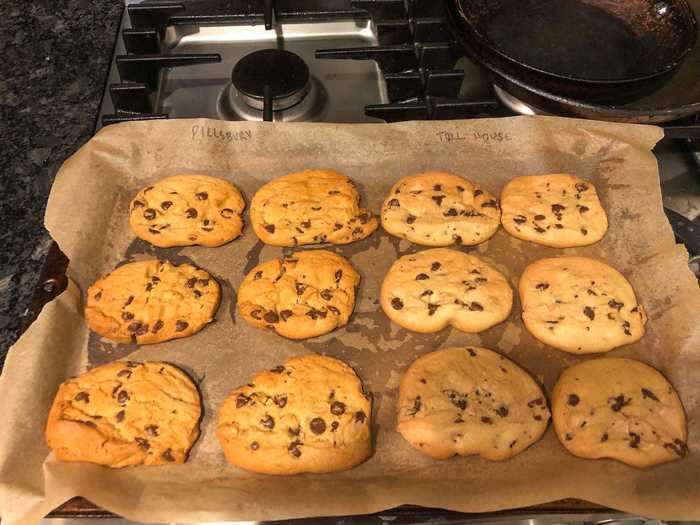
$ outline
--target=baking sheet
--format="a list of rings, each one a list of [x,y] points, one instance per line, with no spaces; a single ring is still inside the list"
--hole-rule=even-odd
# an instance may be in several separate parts
[[[369,513],[406,503],[471,512],[494,511],[573,497],[660,519],[700,519],[700,389],[696,377],[700,368],[700,294],[683,246],[677,246],[662,210],[657,163],[650,150],[663,134],[660,128],[547,117],[516,117],[499,119],[366,125],[234,123],[200,119],[125,123],[106,127],[64,164],[54,183],[46,214],[45,225],[70,260],[70,288],[48,306],[10,352],[0,383],[0,410],[5,420],[0,439],[0,511],[5,524],[31,523],[76,494],[131,520],[177,522],[276,519],[309,516]],[[473,456],[437,462],[416,452],[395,431],[395,406],[400,376],[416,356],[447,345],[480,345],[499,350],[528,370],[550,390],[562,369],[586,357],[569,355],[540,344],[523,329],[517,299],[509,320],[476,336],[449,329],[433,334],[414,334],[392,325],[380,310],[378,296],[382,278],[396,257],[424,248],[388,236],[381,230],[362,242],[331,248],[349,258],[363,277],[351,324],[330,334],[305,341],[286,340],[270,332],[249,327],[235,312],[235,292],[246,274],[257,262],[281,255],[282,249],[261,245],[248,225],[242,238],[219,248],[196,247],[159,249],[135,238],[127,224],[128,203],[136,191],[157,179],[177,173],[205,173],[230,179],[242,190],[248,203],[259,186],[277,176],[308,168],[333,168],[350,176],[359,185],[365,205],[376,213],[387,191],[398,178],[424,170],[447,170],[466,176],[498,195],[505,182],[516,175],[569,171],[595,182],[611,223],[605,239],[591,247],[559,250],[531,244],[512,238],[501,229],[488,243],[460,249],[475,253],[505,273],[514,289],[525,265],[541,257],[576,254],[597,257],[612,264],[630,279],[650,317],[643,340],[608,354],[638,358],[661,369],[675,385],[688,413],[690,455],[681,461],[642,471],[608,460],[580,460],[566,453],[550,428],[541,441],[508,462],[492,463]],[[356,368],[374,399],[374,456],[354,470],[335,474],[274,477],[248,473],[227,464],[215,438],[215,411],[230,389],[247,382],[252,373],[308,351],[341,358]],[[165,360],[181,366],[199,382],[205,409],[201,435],[186,464],[113,470],[94,465],[56,462],[42,439],[45,419],[59,382],[85,369],[125,356],[137,360]],[[212,273],[222,285],[223,297],[215,322],[193,337],[150,346],[116,345],[88,333],[82,317],[81,290],[119,262],[157,256],[176,262],[190,261]]]

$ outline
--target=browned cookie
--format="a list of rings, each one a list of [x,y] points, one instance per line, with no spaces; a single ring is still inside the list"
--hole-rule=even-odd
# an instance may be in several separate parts
[[[94,369],[61,384],[49,413],[46,429],[46,440],[58,459],[65,461],[85,461],[117,468],[141,464],[150,465],[185,462],[189,450],[198,437],[201,412],[201,401],[196,386],[186,374],[174,366],[161,362],[147,362],[117,361]]]
[[[252,226],[256,234],[264,243],[279,246],[292,246],[325,243],[345,244],[366,238],[374,232],[378,226],[378,219],[367,210],[359,207],[360,198],[354,184],[348,177],[331,170],[309,170],[280,177],[264,185],[257,191],[252,200],[250,213]]]
[[[636,360],[619,358],[601,358],[581,362],[565,370],[555,386],[552,396],[552,409],[554,425],[559,440],[574,455],[585,458],[611,458],[633,466],[642,468],[679,459],[688,454],[686,418],[679,398],[672,386],[657,370]]]
[[[245,203],[238,189],[226,180],[204,175],[178,175],[165,178],[140,191],[132,201],[130,207],[130,225],[137,236],[159,247],[200,245],[212,247],[219,246],[238,237],[243,229],[242,213],[245,207]]]
[[[507,232],[515,237],[548,246],[563,248],[589,245],[601,240],[608,228],[607,216],[600,202],[594,184],[571,174],[548,174],[546,175],[521,176],[513,179],[505,186],[501,194],[502,223]]]
[[[176,265],[156,259],[125,264],[98,280],[88,289],[85,316],[89,327],[95,332],[116,342],[145,344],[161,342],[194,334],[212,321],[218,307],[220,298],[220,286],[207,272],[189,264]]]
[[[365,460],[371,453],[370,428],[371,404],[369,396],[364,395],[361,381],[350,367],[337,359],[316,355],[291,358],[282,366],[256,374],[250,384],[234,389],[218,410],[217,437],[230,464],[252,471],[269,474],[288,475],[304,472],[323,473],[349,469]]]
[[[485,348],[467,347],[463,348],[447,348],[429,353],[414,361],[404,375],[400,386],[398,406],[398,430],[411,445],[423,453],[437,459],[446,459],[456,454],[463,455],[477,454],[489,460],[505,460],[521,452],[541,438],[546,429],[550,415],[542,390],[528,373],[503,356]]]
[[[381,215],[382,225],[387,232],[415,243],[428,246],[473,245],[485,241],[494,235],[498,228],[500,219],[500,210],[496,199],[486,191],[463,177],[444,172],[426,172],[421,174],[402,178],[391,189],[382,207]]]
[[[359,283],[360,277],[348,260],[341,256],[325,250],[298,251],[290,256],[261,263],[249,272],[238,291],[238,309],[245,320],[254,326],[272,329],[281,335],[293,339],[309,338],[327,333],[347,323],[355,305],[355,290]]]

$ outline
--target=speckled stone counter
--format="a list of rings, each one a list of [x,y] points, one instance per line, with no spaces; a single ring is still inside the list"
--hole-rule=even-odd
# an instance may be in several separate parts
[[[51,240],[43,227],[43,213],[53,178],[60,164],[92,135],[123,7],[123,0],[79,0],[63,1],[31,0],[27,2],[6,2],[0,20],[0,166],[0,367],[9,348],[18,337]]]

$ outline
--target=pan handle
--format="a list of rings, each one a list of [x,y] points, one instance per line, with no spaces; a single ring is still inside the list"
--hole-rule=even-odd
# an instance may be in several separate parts
[[[700,139],[700,125],[689,125],[685,126],[681,125],[675,125],[671,126],[664,126],[664,133],[667,138],[676,139]]]

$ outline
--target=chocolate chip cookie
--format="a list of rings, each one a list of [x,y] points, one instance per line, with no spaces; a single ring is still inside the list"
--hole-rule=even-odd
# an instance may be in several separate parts
[[[397,429],[410,444],[421,452],[436,459],[446,459],[456,454],[465,456],[476,454],[490,460],[505,460],[521,452],[540,439],[546,429],[550,414],[542,390],[528,373],[506,358],[491,350],[475,347],[441,349],[424,355],[413,362],[403,377],[399,392]]]
[[[354,183],[347,177],[332,170],[309,170],[280,177],[264,185],[257,191],[252,200],[250,214],[252,225],[256,234],[264,243],[277,246],[294,246],[324,243],[345,244],[364,239],[373,233],[378,226],[378,219],[367,210],[359,207],[360,198]]]
[[[601,240],[608,228],[607,216],[601,204],[593,184],[576,176],[568,174],[548,174],[516,177],[505,186],[501,194],[502,215],[501,219],[504,229],[515,237],[543,245],[560,248],[590,245]]]
[[[46,441],[60,461],[86,461],[116,468],[143,464],[154,465],[185,462],[188,452],[198,437],[201,412],[200,396],[194,383],[183,371],[169,364],[161,362],[116,361],[99,367],[61,384],[49,413],[46,429]]]
[[[382,309],[391,320],[403,327],[413,331],[427,333],[439,331],[449,325],[466,332],[480,332],[505,320],[512,309],[513,292],[505,277],[495,269],[477,257],[454,249],[436,248],[401,257],[392,265],[383,282],[380,295]]]
[[[554,387],[552,398],[553,424],[558,437],[567,450],[576,456],[584,458],[611,458],[633,466],[642,468],[679,459],[688,455],[686,419],[679,397],[670,383],[655,369],[637,360],[618,358],[599,358],[579,363],[565,370]]]
[[[523,311],[522,318],[527,329],[535,337],[544,343],[567,352],[580,354],[610,351],[614,348],[635,342],[643,336],[645,331],[646,315],[642,306],[638,303],[632,286],[620,272],[598,260],[582,257],[560,257],[539,260],[526,267],[519,282],[519,293]]]
[[[213,247],[222,245],[236,238],[241,234],[243,227],[242,213],[245,207],[245,203],[238,189],[226,180],[206,175],[178,175],[165,178],[141,190],[131,202],[129,219],[131,227],[138,237],[158,247],[165,247],[199,245]]]
[[[500,208],[495,198],[487,191],[462,177],[444,172],[426,172],[418,175],[405,177],[397,182],[391,189],[382,207],[381,218],[383,228],[392,235],[406,239],[417,244],[431,246],[472,245],[485,241],[494,235],[498,228],[500,219]]]
[[[293,339],[302,339],[322,335],[346,324],[353,310],[355,301],[355,290],[361,278],[348,260],[341,256],[325,250],[298,251],[291,255],[261,263],[250,271],[240,286],[237,303],[239,311],[245,320],[253,326],[271,329],[283,336]]]
[[[197,332],[213,319],[220,301],[220,286],[207,272],[189,264],[176,266],[166,261],[148,260],[125,264],[98,280],[88,289],[85,315],[88,326],[97,333],[113,341],[125,343],[150,344],[188,336]]]
[[[268,474],[287,475],[305,472],[316,473],[334,472],[351,468],[365,460],[371,453],[370,431],[371,399],[364,394],[361,381],[350,367],[337,359],[316,355],[291,358],[281,366],[256,374],[250,384],[233,389],[218,411],[217,436],[228,462],[247,470]]]

